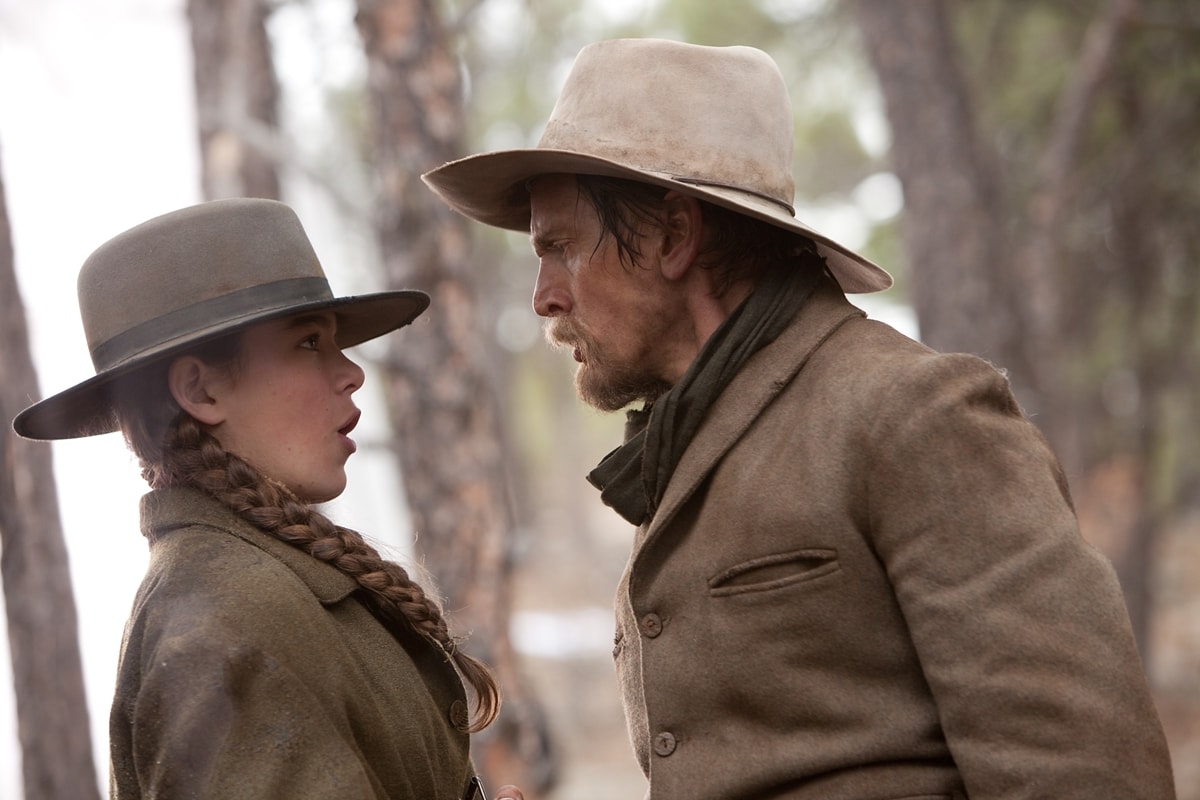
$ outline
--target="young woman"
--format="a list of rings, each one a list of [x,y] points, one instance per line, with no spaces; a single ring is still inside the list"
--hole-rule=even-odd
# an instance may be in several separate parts
[[[97,376],[24,410],[12,423],[19,434],[33,439],[62,439],[121,430],[152,489],[141,501],[142,531],[149,541],[151,559],[126,628],[110,720],[111,790],[113,798],[405,798],[437,800],[483,797],[469,758],[469,734],[493,722],[501,704],[497,685],[487,667],[457,648],[437,603],[398,564],[385,560],[358,533],[336,525],[313,506],[342,493],[359,413],[352,398],[365,376],[343,349],[405,326],[427,308],[428,296],[409,290],[335,299],[300,222],[288,206],[270,200],[236,199],[200,204],[152,219],[110,240],[89,257],[79,274],[79,302]],[[521,798],[518,790],[506,786],[497,797]],[[464,680],[475,701],[470,714]]]

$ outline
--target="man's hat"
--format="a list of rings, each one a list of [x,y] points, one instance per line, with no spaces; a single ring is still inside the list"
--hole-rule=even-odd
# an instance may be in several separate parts
[[[747,46],[709,47],[656,39],[625,39],[600,42],[585,47],[578,55],[536,148],[498,151],[452,161],[423,175],[423,180],[452,207],[476,221],[512,230],[529,232],[530,204],[525,182],[538,175],[554,173],[587,174],[631,179],[670,188],[813,239],[844,291],[854,293],[880,291],[892,285],[892,277],[869,260],[796,220],[794,210],[792,106],[779,67],[765,52]]]
[[[153,218],[109,240],[87,258],[78,276],[78,296],[82,321],[97,375],[23,410],[12,422],[15,432],[30,439],[64,439],[116,431],[111,392],[116,381],[136,380],[139,369],[180,353],[187,348],[262,321],[303,312],[329,310],[337,315],[337,345],[347,348],[409,324],[427,308],[430,297],[419,291],[393,291],[335,299],[316,255],[295,213],[285,204],[273,200],[240,198],[203,203]]]

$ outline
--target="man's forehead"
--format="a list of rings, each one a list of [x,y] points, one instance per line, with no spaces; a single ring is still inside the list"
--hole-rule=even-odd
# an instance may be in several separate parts
[[[525,184],[527,189],[531,192],[536,188],[543,189],[570,185],[576,183],[576,175],[568,173],[543,173],[534,176],[528,179]]]
[[[543,236],[556,227],[573,223],[577,218],[580,201],[582,197],[574,176],[570,175],[555,174],[539,176],[529,181],[527,185],[530,194],[531,226],[531,235],[535,237]]]
[[[553,205],[561,205],[567,199],[576,197],[581,193],[575,176],[567,174],[547,174],[538,176],[527,182],[526,187],[532,201],[549,199]]]

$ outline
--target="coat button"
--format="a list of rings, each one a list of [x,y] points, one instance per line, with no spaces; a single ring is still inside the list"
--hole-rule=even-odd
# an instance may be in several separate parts
[[[665,757],[671,755],[675,750],[677,746],[677,741],[673,734],[666,732],[660,732],[654,737],[653,744],[654,751],[658,756]]]
[[[661,617],[654,613],[648,613],[641,619],[641,628],[644,635],[649,638],[655,638],[661,634],[663,629],[663,625]]]
[[[461,700],[454,700],[450,706],[448,715],[451,725],[456,729],[461,731],[466,730],[469,725],[469,717],[466,703]]]

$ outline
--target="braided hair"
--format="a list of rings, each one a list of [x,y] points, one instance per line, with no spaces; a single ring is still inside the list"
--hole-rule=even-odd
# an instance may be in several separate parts
[[[494,722],[501,703],[498,684],[487,666],[458,648],[439,605],[399,564],[384,558],[358,532],[337,525],[290,490],[227,449],[201,423],[179,408],[167,387],[166,365],[159,365],[152,375],[137,381],[137,391],[118,392],[113,403],[128,444],[140,460],[143,476],[151,488],[192,487],[212,496],[254,526],[328,564],[354,579],[364,591],[374,612],[415,632],[442,651],[474,692],[476,699],[475,720],[462,726],[468,733],[478,732]],[[236,361],[239,336],[208,348],[207,357],[231,365]]]

